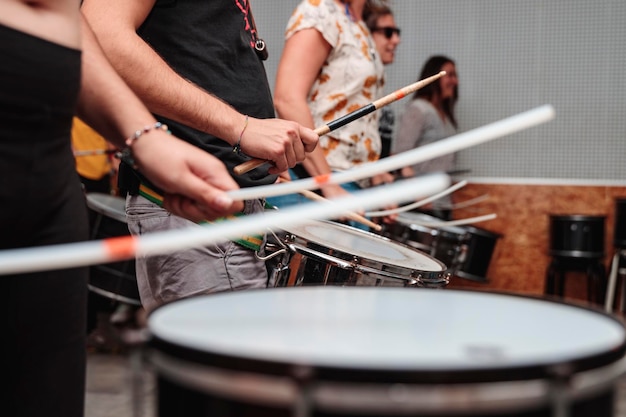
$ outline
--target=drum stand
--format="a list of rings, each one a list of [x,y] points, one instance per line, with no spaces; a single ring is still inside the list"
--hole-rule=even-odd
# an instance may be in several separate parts
[[[589,302],[601,305],[604,299],[604,292],[605,268],[600,258],[592,258],[554,257],[547,271],[545,293],[551,295],[557,295],[560,297],[564,297],[564,292],[566,273],[570,271],[581,271],[586,272],[587,278],[587,298]]]
[[[615,310],[623,314],[624,313],[626,293],[626,266],[623,266],[623,261],[626,261],[626,198],[615,198],[615,219],[613,233],[613,246],[615,250],[612,260],[608,280],[605,304],[605,310],[608,314]],[[615,291],[618,286],[622,286],[618,309],[615,305]]]
[[[621,248],[617,248],[612,259],[608,280],[605,304],[605,310],[608,314],[615,310],[623,314],[624,312],[626,293],[626,268],[623,264],[626,259],[626,249]],[[619,306],[615,306],[615,298],[616,289],[621,287],[621,294],[619,300]]]

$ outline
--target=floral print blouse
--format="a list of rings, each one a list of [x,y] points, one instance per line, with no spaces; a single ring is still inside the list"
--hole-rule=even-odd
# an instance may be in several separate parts
[[[312,28],[320,32],[324,38],[332,47],[331,51],[309,93],[307,100],[316,127],[322,126],[340,117],[368,104],[382,96],[384,81],[383,63],[377,53],[370,33],[363,21],[353,21],[342,4],[334,0],[303,0],[294,11],[287,25],[285,37],[287,39],[300,30]],[[359,164],[378,160],[381,152],[381,142],[378,129],[378,112],[375,111],[321,137],[319,143],[324,152],[330,168],[335,171],[345,170]]]

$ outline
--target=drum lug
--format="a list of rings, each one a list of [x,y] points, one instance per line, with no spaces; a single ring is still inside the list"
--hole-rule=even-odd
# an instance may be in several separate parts
[[[436,279],[430,277],[426,277],[421,273],[418,274],[416,279],[420,287],[429,288],[440,288],[444,287],[448,285],[451,277],[451,272],[445,272]]]

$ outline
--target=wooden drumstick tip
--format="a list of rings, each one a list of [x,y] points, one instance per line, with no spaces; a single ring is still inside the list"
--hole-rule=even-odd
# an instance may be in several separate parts
[[[267,161],[259,159],[252,159],[250,160],[245,162],[241,164],[236,166],[233,170],[233,172],[237,175],[241,175],[246,173],[262,165],[267,162]]]

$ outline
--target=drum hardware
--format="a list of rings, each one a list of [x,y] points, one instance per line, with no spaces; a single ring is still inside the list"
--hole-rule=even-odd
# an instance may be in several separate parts
[[[577,398],[598,395],[626,373],[626,361],[621,359],[612,366],[608,366],[579,375],[563,374],[559,377],[523,381],[479,382],[468,384],[437,384],[377,383],[365,384],[316,381],[314,371],[308,380],[301,381],[295,374],[298,367],[294,367],[294,375],[276,376],[269,374],[231,370],[190,363],[159,351],[152,351],[145,359],[165,377],[188,389],[212,393],[232,400],[283,408],[293,411],[287,415],[295,417],[310,417],[312,409],[340,411],[342,415],[369,415],[373,412],[385,413],[394,410],[393,415],[413,415],[423,413],[437,416],[437,410],[466,414],[469,406],[475,412],[490,415],[515,410],[519,411],[548,406],[552,410],[544,417],[567,417],[571,415],[568,408]]]
[[[290,252],[289,247],[283,243],[281,238],[272,230],[268,232],[273,236],[274,240],[267,240],[264,245],[263,250],[270,254],[263,256],[257,250],[255,253],[255,257],[260,260],[266,262],[268,273],[268,282],[276,287],[288,286],[288,282],[286,280],[289,275],[289,266]],[[277,261],[273,260],[277,257]]]
[[[616,287],[621,283],[621,295],[619,299],[619,305],[615,306],[616,310],[623,313],[625,311],[626,287],[626,270],[623,266],[626,259],[626,198],[619,198],[615,198],[614,213],[613,242],[613,248],[614,250],[609,270],[605,302],[605,310],[610,313],[614,308]]]

